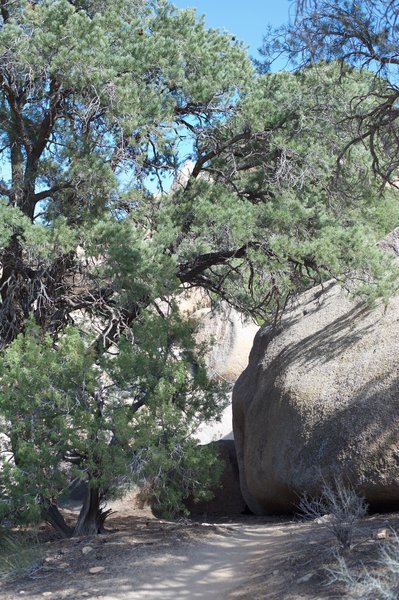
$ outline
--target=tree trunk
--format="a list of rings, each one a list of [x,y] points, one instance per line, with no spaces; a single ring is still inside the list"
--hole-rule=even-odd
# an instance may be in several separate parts
[[[74,531],[72,527],[68,526],[58,508],[55,504],[50,504],[46,511],[45,517],[46,521],[52,525],[59,534],[64,538],[70,538]]]
[[[73,532],[73,536],[92,535],[96,535],[104,531],[104,523],[106,519],[111,512],[111,510],[103,511],[100,505],[101,503],[101,496],[99,488],[89,488],[87,490],[86,496],[75,527]]]

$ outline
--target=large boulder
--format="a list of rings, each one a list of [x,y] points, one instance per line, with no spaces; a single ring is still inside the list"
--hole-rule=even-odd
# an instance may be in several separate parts
[[[246,505],[241,492],[239,478],[239,473],[236,455],[234,440],[220,440],[210,444],[217,450],[223,465],[223,469],[218,487],[213,490],[214,497],[208,501],[194,502],[190,497],[184,502],[191,515],[214,514],[240,514],[246,511]]]
[[[373,309],[360,305],[336,284],[331,283],[323,287],[317,287],[304,294],[290,307],[278,327],[264,326],[257,334],[247,368],[237,381],[233,393],[233,426],[243,495],[250,509],[256,514],[292,512],[298,503],[298,497],[305,491],[311,495],[320,493],[324,478],[328,480],[338,476],[351,483],[373,508],[377,510],[399,508],[399,297],[393,297],[386,308],[382,303]]]

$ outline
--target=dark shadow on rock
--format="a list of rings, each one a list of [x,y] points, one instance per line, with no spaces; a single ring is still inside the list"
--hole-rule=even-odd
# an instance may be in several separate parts
[[[234,440],[228,440],[224,439],[209,444],[213,447],[217,448],[218,454],[223,464],[223,469],[220,480],[219,486],[213,490],[214,497],[208,501],[194,502],[192,498],[186,499],[185,505],[192,515],[211,514],[244,514],[247,507],[241,492],[239,480],[239,472]]]
[[[302,339],[288,348],[286,348],[274,358],[273,363],[277,364],[280,369],[299,359],[298,364],[305,364],[311,367],[313,362],[327,362],[332,358],[338,356],[361,340],[365,335],[378,327],[378,317],[373,323],[360,328],[356,327],[356,322],[361,320],[364,316],[374,312],[367,306],[362,305],[354,307],[343,316],[338,317],[333,322],[316,332]],[[266,347],[278,334],[292,326],[293,322],[288,320],[280,330],[270,328],[259,332],[254,340],[259,336],[258,342]],[[271,363],[268,368],[272,367]]]
[[[336,409],[334,414],[320,420],[308,428],[306,419],[291,406],[284,405],[281,421],[274,424],[272,433],[266,426],[261,446],[257,451],[256,459],[259,464],[255,469],[259,474],[264,492],[262,498],[257,497],[255,504],[249,504],[256,514],[285,514],[297,512],[300,497],[305,493],[311,496],[320,496],[324,482],[340,480],[351,485],[359,495],[365,498],[372,512],[399,510],[399,379],[398,375],[384,391],[383,396],[378,388],[379,380],[369,382],[360,388],[347,405]],[[279,402],[277,390],[268,399],[273,412]],[[244,441],[244,444],[254,444],[254,438]],[[268,423],[265,411],[262,418]],[[248,466],[247,461],[243,476]]]

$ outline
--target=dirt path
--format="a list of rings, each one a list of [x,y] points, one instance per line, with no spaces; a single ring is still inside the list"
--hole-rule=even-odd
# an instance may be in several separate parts
[[[105,596],[103,600],[168,600],[190,600],[201,599],[214,600],[224,598],[231,591],[245,583],[251,573],[251,565],[264,556],[266,548],[271,542],[272,533],[270,526],[237,526],[226,532],[221,528],[219,534],[211,534],[206,540],[181,545],[179,549],[175,547],[172,552],[155,557],[148,556],[146,562],[142,567],[144,572],[138,574],[131,586],[127,585],[123,591]],[[148,577],[150,571],[152,576]]]
[[[180,523],[162,522],[150,517],[122,515],[112,520],[113,531],[95,538],[75,539],[62,542],[49,540],[45,545],[46,554],[29,577],[0,586],[0,600],[15,600],[25,598],[32,600],[80,600],[86,598],[100,600],[332,600],[345,597],[344,590],[326,586],[325,567],[333,560],[332,553],[333,544],[330,533],[322,526],[284,520],[249,517],[234,521],[208,525],[197,523]],[[375,544],[370,534],[384,523],[385,517],[371,517],[366,520],[360,533],[359,560],[363,561]],[[398,527],[398,518],[394,516],[391,523]],[[89,572],[94,568],[98,568],[95,574]]]
[[[303,560],[303,541],[309,534],[307,525],[283,521],[249,518],[240,522],[207,525],[196,523],[178,524],[131,517],[113,522],[119,529],[106,535],[93,538],[49,543],[45,558],[31,576],[0,587],[1,600],[14,600],[22,598],[59,600],[88,598],[102,600],[206,600],[235,598],[262,599],[300,598],[297,588],[293,597],[288,592],[287,583],[295,583],[310,570],[308,560]],[[95,575],[89,572],[94,567],[101,567]],[[307,580],[297,585],[307,588],[309,584]]]

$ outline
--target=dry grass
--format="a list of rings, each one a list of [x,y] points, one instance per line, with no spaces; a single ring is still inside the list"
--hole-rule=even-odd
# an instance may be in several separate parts
[[[393,532],[392,538],[381,544],[378,556],[373,563],[361,568],[348,565],[347,560],[343,557],[338,557],[336,568],[330,570],[330,577],[331,583],[339,582],[343,584],[347,591],[347,598],[351,600],[398,600],[399,596],[399,537]]]
[[[0,580],[15,579],[31,574],[40,568],[43,562],[44,552],[43,546],[39,542],[36,535],[31,532],[28,533],[20,531],[9,531],[0,529]]]
[[[307,519],[316,520],[320,519],[325,526],[333,535],[338,543],[338,552],[347,552],[352,546],[357,525],[362,518],[367,514],[367,505],[364,499],[358,496],[351,486],[342,482],[342,480],[335,479],[333,483],[324,482],[321,495],[315,499],[304,494],[299,503],[299,508],[302,514]]]

